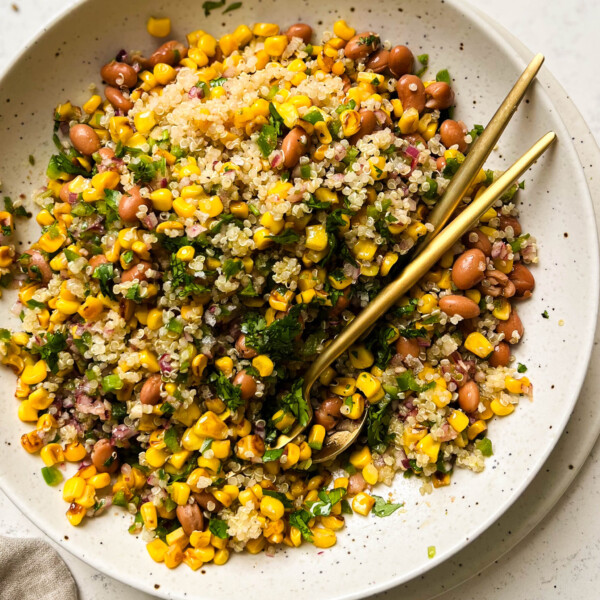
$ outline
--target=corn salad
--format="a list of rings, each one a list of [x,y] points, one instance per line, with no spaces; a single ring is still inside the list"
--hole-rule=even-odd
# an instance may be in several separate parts
[[[115,504],[132,513],[131,533],[143,535],[150,558],[173,569],[183,562],[195,571],[205,563],[226,564],[232,551],[256,553],[281,545],[331,547],[348,514],[387,516],[402,506],[371,493],[378,483],[390,484],[397,472],[421,477],[422,493],[449,484],[455,466],[480,471],[493,448],[486,432],[493,417],[509,415],[532,388],[522,364],[516,369],[510,348],[524,335],[516,304],[531,295],[535,282],[527,265],[537,262],[535,239],[521,231],[512,190],[382,319],[371,333],[323,373],[313,393],[314,423],[284,449],[273,449],[278,436],[309,417],[301,392],[303,372],[325,346],[401,270],[418,240],[431,228],[426,219],[481,130],[450,118],[455,96],[447,70],[430,75],[425,55],[416,62],[409,48],[383,42],[375,32],[358,33],[342,19],[317,43],[310,26],[298,22],[285,31],[272,22],[241,26],[219,38],[201,30],[189,32],[186,42],[166,41],[149,57],[122,52],[101,70],[105,99],[96,92],[80,107],[66,101],[54,111],[56,153],[49,161],[46,186],[35,195],[41,234],[37,242],[19,257],[8,241],[0,249],[0,276],[20,268],[25,275],[16,307],[22,321],[21,332],[0,331],[1,362],[16,371],[19,419],[33,427],[20,438],[25,451],[41,455],[45,482],[62,487],[68,521],[76,527]],[[349,452],[323,467],[311,461],[328,436],[360,419],[368,411],[365,433]],[[493,181],[497,173],[482,169],[464,200],[468,203]],[[169,37],[171,25],[168,18],[151,18],[147,29],[157,37]],[[0,215],[6,240],[14,228],[14,206]],[[61,467],[67,461],[78,467],[64,482]]]

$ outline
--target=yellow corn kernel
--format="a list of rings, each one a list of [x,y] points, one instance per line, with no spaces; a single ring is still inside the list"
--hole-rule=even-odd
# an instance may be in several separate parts
[[[163,562],[165,558],[166,553],[169,548],[165,542],[159,538],[156,538],[147,544],[146,543],[146,548],[151,558],[156,562]]]
[[[473,440],[484,431],[487,429],[487,425],[485,421],[480,419],[476,421],[468,427],[467,432],[467,436],[469,440]]]
[[[57,251],[63,244],[66,240],[66,236],[61,233],[51,233],[47,232],[42,235],[38,241],[38,244],[41,249],[51,254]]]
[[[514,404],[509,403],[505,405],[501,401],[497,399],[493,399],[490,404],[490,407],[494,414],[498,416],[506,416],[514,412],[515,408]]]
[[[152,373],[158,373],[160,370],[160,366],[154,352],[147,350],[142,350],[139,355],[140,364],[146,369]]]
[[[223,373],[227,376],[232,375],[233,371],[233,362],[231,358],[227,356],[219,358],[215,362],[215,366]]]
[[[184,218],[188,218],[193,216],[195,212],[196,208],[193,204],[180,197],[173,200],[173,208],[177,215]]]
[[[51,443],[46,445],[42,448],[40,452],[40,456],[47,467],[48,466],[52,466],[56,464],[64,462],[65,459],[62,447],[57,443]]]
[[[369,159],[370,171],[372,176],[375,181],[383,179],[387,176],[385,170],[386,160],[384,156],[380,156]]]
[[[143,134],[147,134],[153,129],[156,124],[156,120],[154,112],[150,110],[137,113],[134,118],[134,123],[136,128],[139,133]]]
[[[171,497],[173,501],[177,504],[181,506],[186,505],[190,494],[190,488],[188,484],[183,482],[174,482],[172,485]]]
[[[382,276],[387,276],[392,268],[398,260],[398,254],[394,252],[389,252],[384,255],[380,269],[380,270]]]
[[[479,303],[481,299],[481,293],[480,291],[475,289],[470,289],[472,290],[467,290],[465,291],[465,295],[476,303],[479,304]]]
[[[223,55],[228,56],[238,49],[239,45],[235,37],[231,34],[226,34],[220,38],[218,43]]]
[[[240,219],[244,219],[248,217],[249,211],[248,206],[245,202],[241,201],[237,201],[235,202],[231,202],[229,209],[232,214]]]
[[[272,23],[255,23],[252,29],[252,32],[255,36],[262,37],[276,36],[279,32],[279,25]]]
[[[437,299],[431,294],[425,294],[420,298],[417,309],[419,313],[424,314],[429,314],[437,308]]]
[[[363,516],[367,516],[371,511],[375,503],[375,498],[364,492],[361,492],[355,496],[352,501],[352,509],[357,513]]]
[[[459,410],[452,410],[450,415],[447,420],[450,425],[455,431],[459,433],[463,431],[467,427],[469,423],[469,419],[465,413]]]
[[[199,198],[198,203],[198,209],[203,213],[207,214],[211,217],[215,217],[222,213],[224,209],[222,202],[219,196],[214,195],[210,197],[205,197]]]
[[[349,138],[355,134],[360,130],[361,122],[361,118],[359,113],[355,110],[344,110],[340,115],[340,120],[342,127],[343,132],[345,137]]]
[[[287,36],[283,35],[277,35],[275,36],[271,36],[266,38],[264,44],[264,49],[270,56],[274,57],[278,57],[282,55],[287,47],[288,43]]]
[[[353,28],[349,27],[345,21],[340,19],[334,23],[333,29],[333,33],[339,38],[343,40],[348,41],[355,36],[356,32]]]
[[[510,274],[513,268],[513,260],[494,259],[494,267],[501,272],[506,274]]]
[[[151,502],[146,502],[141,505],[140,510],[144,525],[148,530],[155,530],[158,524],[157,519],[157,513],[156,506]]]
[[[407,134],[414,133],[417,131],[419,120],[419,114],[416,108],[411,107],[404,111],[401,116],[399,122],[399,126],[402,134]]]
[[[280,218],[276,220],[270,212],[265,212],[260,219],[260,224],[268,228],[270,232],[274,235],[278,235],[283,229],[285,224],[284,220]]]
[[[182,547],[178,544],[169,545],[164,555],[164,561],[165,565],[170,569],[176,568],[182,562],[184,557]]]
[[[371,374],[363,371],[358,377],[356,381],[356,388],[361,391],[370,402],[373,402],[373,399],[378,397],[382,390],[381,382]]]
[[[371,367],[375,361],[373,353],[364,346],[364,344],[352,346],[349,351],[349,355],[350,361],[353,367],[357,369],[365,369]]]
[[[155,468],[159,468],[163,466],[166,462],[169,456],[165,450],[151,447],[146,450],[146,460],[151,467]]]
[[[366,482],[370,485],[374,485],[377,483],[379,476],[378,470],[372,462],[365,466],[362,470],[362,475]]]
[[[194,426],[194,432],[197,436],[204,437],[208,437],[219,440],[223,440],[227,438],[228,427],[213,411],[207,411],[200,417]]]
[[[150,199],[153,205],[154,209],[163,212],[168,211],[172,208],[173,204],[172,193],[170,189],[166,188],[155,190],[150,193]]]
[[[77,442],[72,442],[67,444],[64,450],[64,455],[66,460],[72,462],[77,462],[83,460],[87,454],[85,447],[81,443]]]
[[[493,346],[480,332],[470,333],[464,343],[465,348],[482,359],[487,357],[493,350]]]
[[[288,470],[297,464],[300,459],[300,449],[298,445],[293,443],[288,443],[285,449],[285,455],[286,459],[284,463],[282,458],[282,466],[284,470]]]
[[[110,473],[98,473],[88,479],[88,483],[95,489],[101,489],[105,488],[110,485],[111,481]]]
[[[85,113],[92,115],[98,108],[102,102],[102,98],[98,95],[94,95],[89,98],[89,100],[84,103],[82,107]]]
[[[314,130],[320,143],[324,145],[330,144],[332,141],[332,137],[327,125],[326,121],[318,121],[314,126]],[[323,157],[326,149],[325,145],[323,152]],[[317,150],[321,150],[322,146]],[[324,158],[320,158],[321,161]]]
[[[159,329],[163,324],[163,311],[160,309],[154,308],[149,311],[147,321],[147,326],[150,330],[154,331]]]
[[[225,547],[216,551],[214,555],[213,563],[216,565],[222,565],[226,564],[229,559],[230,553]]]
[[[113,171],[107,171],[95,174],[91,181],[93,188],[100,191],[104,191],[106,189],[115,189],[120,182],[120,178],[118,173]]]
[[[78,309],[77,313],[87,321],[95,319],[101,314],[104,308],[103,302],[99,299],[90,295],[85,301]]]
[[[362,469],[368,464],[372,461],[372,457],[369,447],[365,445],[362,449],[354,451],[350,456],[349,461],[354,467],[358,469]]]
[[[311,531],[313,538],[312,542],[316,547],[321,548],[329,548],[335,545],[337,541],[336,533],[330,529],[323,527],[312,528]]]
[[[175,79],[176,75],[175,69],[171,66],[165,63],[159,63],[154,66],[153,73],[155,78],[160,85],[166,85]]]
[[[305,231],[306,233],[306,247],[312,250],[319,251],[325,250],[328,243],[328,236],[324,225],[319,224],[306,227]]]
[[[413,446],[427,435],[427,429],[420,427],[414,427],[406,426],[403,431],[402,438],[402,442],[405,447],[411,450]]]
[[[505,299],[501,299],[495,302],[495,307],[492,313],[494,317],[500,320],[506,321],[510,317],[511,311],[511,305],[509,301]]]
[[[295,417],[290,413],[283,410],[280,410],[273,414],[272,420],[278,430],[282,431],[286,431],[292,426],[295,421]]]
[[[149,34],[155,37],[166,37],[170,34],[171,30],[171,22],[170,18],[166,17],[150,17],[147,22],[147,30]]]
[[[322,425],[314,424],[309,433],[308,440],[308,444],[312,450],[321,450],[325,438],[326,430]]]
[[[31,406],[32,407],[37,410],[44,410],[49,407],[52,403],[54,399],[45,388],[38,388],[28,395],[28,401]]]
[[[270,246],[272,242],[270,238],[272,234],[267,228],[260,228],[254,233],[253,238],[257,250],[263,250]]]
[[[186,262],[190,262],[194,258],[195,254],[195,250],[193,246],[183,246],[177,251],[176,256],[179,260]]]
[[[46,362],[43,360],[38,360],[35,364],[31,365],[27,365],[23,371],[21,378],[22,382],[28,385],[34,385],[43,381],[46,377],[48,372]]]
[[[356,380],[352,378],[343,377],[339,377],[332,381],[330,389],[332,393],[345,397],[351,396],[355,393],[356,389]]]
[[[169,463],[177,470],[182,469],[185,463],[191,454],[191,452],[187,450],[176,452],[169,457]]]
[[[285,511],[283,503],[279,499],[269,496],[263,496],[260,503],[260,510],[263,515],[274,521],[281,519],[283,516]]]
[[[514,378],[508,375],[505,379],[505,388],[510,392],[516,394],[524,394],[527,390],[530,385],[530,381],[527,377],[523,377],[519,379]]]
[[[69,503],[82,496],[84,492],[86,484],[85,480],[83,478],[76,476],[66,480],[63,490],[63,500]]]
[[[421,453],[427,455],[432,463],[437,462],[440,446],[440,442],[434,441],[432,434],[428,434],[418,442],[416,446],[416,450]]]
[[[252,366],[257,369],[261,377],[266,377],[270,376],[273,372],[274,368],[274,364],[270,358],[266,355],[257,355],[252,361]]]
[[[190,544],[195,548],[207,547],[210,543],[211,539],[211,534],[209,530],[204,531],[193,531],[189,539]]]
[[[371,261],[374,257],[377,250],[377,245],[373,242],[369,240],[362,240],[358,241],[352,249],[354,256],[360,260]]]

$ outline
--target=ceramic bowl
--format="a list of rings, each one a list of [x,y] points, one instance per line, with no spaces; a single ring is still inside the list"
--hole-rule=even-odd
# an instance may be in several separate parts
[[[527,333],[515,353],[534,385],[534,401],[523,400],[513,415],[489,424],[495,451],[481,474],[457,470],[449,486],[422,497],[417,479],[397,478],[391,492],[405,507],[386,519],[352,516],[334,548],[322,552],[310,545],[272,555],[234,555],[224,567],[206,566],[196,573],[183,566],[172,572],[150,560],[142,541],[126,532],[131,518],[117,508],[74,529],[64,518],[66,507],[58,490],[47,487],[41,479],[39,458],[26,454],[19,445],[20,434],[29,429],[16,416],[17,403],[13,396],[14,376],[5,370],[0,375],[4,413],[0,423],[1,460],[0,486],[31,520],[65,548],[103,572],[141,590],[166,598],[180,599],[194,597],[223,600],[243,595],[248,599],[275,600],[285,596],[332,600],[364,597],[406,581],[439,564],[482,533],[518,498],[554,447],[573,408],[586,371],[595,325],[598,294],[598,249],[592,207],[582,169],[563,123],[541,85],[535,84],[487,164],[495,169],[505,167],[547,130],[557,131],[559,141],[526,176],[526,189],[518,194],[524,228],[538,239],[540,263],[534,270],[537,285],[534,297],[519,309]],[[148,16],[163,14],[171,16],[175,35],[183,40],[185,32],[199,28],[221,35],[241,23],[265,21],[289,24],[303,20],[318,30],[330,30],[335,19],[344,18],[359,31],[376,30],[386,39],[410,46],[415,55],[429,53],[431,74],[447,67],[453,79],[458,102],[457,117],[471,124],[486,123],[524,66],[511,47],[462,4],[440,0],[382,0],[376,4],[327,0],[306,0],[302,3],[282,0],[245,1],[240,9],[224,15],[219,9],[206,18],[197,0],[123,2],[119,0],[86,1],[69,10],[38,36],[0,80],[0,130],[3,136],[0,165],[3,195],[28,195],[41,184],[51,145],[53,107],[67,99],[80,104],[88,98],[90,84],[100,84],[99,68],[123,48],[149,51],[157,45],[144,29]],[[0,326],[15,324],[9,312],[16,294],[7,292],[1,302]],[[34,222],[20,235],[24,247],[36,238],[37,227]],[[29,154],[36,158],[35,167],[28,163]],[[386,496],[389,490],[381,487],[377,493]],[[428,548],[436,547],[433,559]]]

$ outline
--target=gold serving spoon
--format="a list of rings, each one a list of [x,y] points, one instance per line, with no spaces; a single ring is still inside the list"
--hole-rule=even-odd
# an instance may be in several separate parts
[[[430,221],[434,226],[435,234],[441,229],[463,197],[516,110],[526,91],[538,72],[545,57],[538,53],[526,68],[469,152],[466,158],[453,178],[443,197],[429,216]],[[395,301],[391,302],[387,308],[383,308],[381,297],[394,284],[390,284],[364,309],[359,317],[354,319],[314,362],[304,374],[303,393],[308,409],[308,418],[305,425],[297,423],[290,432],[279,436],[275,448],[282,448],[305,430],[314,417],[310,400],[310,390],[322,372],[379,319]],[[328,447],[339,447],[343,448],[330,455],[334,456],[347,447],[348,443],[342,443],[342,438],[347,438],[348,432],[336,432],[328,437]],[[367,325],[359,330],[356,324],[363,321],[363,316],[368,314]],[[425,244],[420,243],[416,249],[419,253],[425,248]],[[361,421],[357,426],[356,436],[362,425]],[[428,235],[423,239],[431,240],[432,235]],[[325,454],[325,448],[320,454]]]

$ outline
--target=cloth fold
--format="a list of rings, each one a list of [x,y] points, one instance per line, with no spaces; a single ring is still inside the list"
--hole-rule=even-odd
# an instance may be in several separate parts
[[[67,566],[60,556],[48,543],[41,539],[31,538],[13,538],[0,536],[0,600],[78,600],[78,594],[75,582]]]

